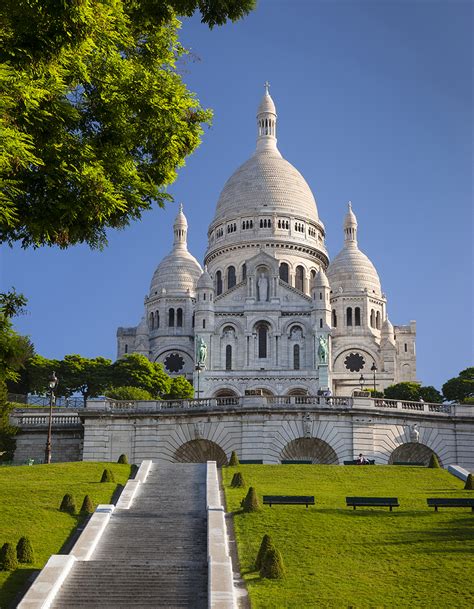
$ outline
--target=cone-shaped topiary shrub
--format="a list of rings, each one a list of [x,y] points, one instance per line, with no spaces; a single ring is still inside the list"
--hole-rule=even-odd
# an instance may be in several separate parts
[[[244,512],[252,512],[260,510],[260,505],[257,494],[254,487],[250,487],[246,496],[242,501],[241,504]]]
[[[274,547],[271,539],[269,535],[265,534],[262,540],[255,562],[255,569],[260,571],[266,554],[269,549]]]
[[[93,513],[95,509],[94,504],[88,494],[84,498],[80,511],[80,513],[84,515]]]
[[[14,544],[10,543],[5,543],[2,547],[0,554],[0,563],[2,570],[7,571],[12,571],[18,568],[18,563]]]
[[[121,464],[129,464],[128,458],[126,454],[121,454],[118,459],[118,463]]]
[[[473,477],[471,473],[469,473],[467,478],[465,484],[464,490],[474,490],[474,484]]]
[[[243,476],[241,472],[236,472],[233,476],[231,483],[231,487],[236,488],[245,488],[246,484]]]
[[[271,579],[279,579],[283,577],[285,573],[285,570],[282,557],[280,552],[276,548],[272,547],[266,553],[264,557],[260,571],[261,577]]]
[[[59,509],[61,511],[69,513],[73,515],[76,513],[76,503],[74,498],[73,495],[69,494],[65,494],[63,498]]]
[[[433,454],[431,455],[428,467],[431,468],[440,468],[440,465],[437,457],[435,453],[431,453]]]
[[[229,462],[229,466],[239,466],[240,464],[236,451],[232,451],[231,456]]]
[[[18,542],[16,548],[16,553],[18,562],[30,564],[34,562],[34,553],[30,539],[28,537],[22,536]]]
[[[110,482],[115,482],[115,480],[113,472],[109,469],[104,469],[101,479],[101,483]]]

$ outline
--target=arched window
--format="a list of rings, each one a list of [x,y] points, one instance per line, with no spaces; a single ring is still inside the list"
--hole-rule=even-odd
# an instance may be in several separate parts
[[[128,353],[128,344],[125,344],[124,349],[124,353]]]
[[[356,326],[360,326],[361,324],[361,318],[360,307],[355,307],[354,312],[355,317],[354,324]]]
[[[373,309],[371,309],[370,316],[370,325],[373,329],[375,326],[375,313]]]
[[[226,370],[232,370],[232,346],[227,344],[226,349],[225,358],[226,362],[225,367],[226,365]]]
[[[337,316],[336,311],[334,308],[332,311],[332,325],[333,327],[337,327]]]
[[[227,288],[229,289],[235,286],[236,284],[236,274],[234,265],[227,268]]]
[[[241,268],[242,277],[242,281],[246,279],[247,273],[246,263],[244,263]]]
[[[322,328],[323,326],[323,320],[321,317],[320,320],[319,327]]]
[[[183,312],[182,308],[178,308],[176,312],[176,323],[177,327],[182,327],[183,325]]]
[[[202,321],[202,328],[205,329],[206,327],[206,321],[204,318]]]
[[[377,311],[376,316],[376,328],[379,329],[380,329],[381,325],[381,320],[380,311]]]
[[[310,275],[311,281],[311,286],[313,286],[315,282],[316,276],[316,271],[315,269],[311,269]]]
[[[159,311],[156,311],[155,314],[155,327],[158,329],[160,326],[160,316]]]
[[[279,275],[281,280],[287,283],[289,283],[289,267],[287,263],[283,262],[280,264],[279,271]]]
[[[175,323],[175,312],[173,308],[170,308],[168,314],[168,326],[170,327],[174,327]]]
[[[192,326],[194,329],[195,325],[195,313],[193,313],[192,316]]]
[[[220,295],[222,292],[222,274],[220,270],[216,272],[216,295]]]
[[[348,307],[346,311],[346,322],[347,326],[352,326],[352,308],[350,307]]]
[[[149,316],[149,326],[152,331],[154,328],[154,315],[152,311]]]
[[[304,290],[304,267],[300,266],[296,266],[295,279],[295,288],[303,292]]]
[[[294,345],[293,350],[293,366],[294,370],[299,370],[300,368],[300,346],[298,345]]]
[[[267,352],[268,330],[268,326],[264,323],[260,323],[257,328],[258,346],[258,358],[262,359],[267,357]]]

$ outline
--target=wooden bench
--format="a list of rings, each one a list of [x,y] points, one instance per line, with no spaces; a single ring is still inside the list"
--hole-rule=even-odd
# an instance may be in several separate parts
[[[273,504],[278,505],[306,505],[306,509],[309,505],[315,505],[315,500],[314,496],[263,496],[263,504],[272,507]]]
[[[259,460],[255,459],[256,460],[250,459],[247,460],[241,459],[239,461],[241,465],[248,464],[263,464],[263,460]]]
[[[437,513],[439,507],[471,507],[471,509],[474,513],[474,498],[462,497],[464,498],[427,498],[427,503],[429,507],[433,507]]]
[[[394,464],[392,465],[409,466],[425,466],[425,463],[421,462],[396,461],[392,463]]]
[[[389,507],[391,512],[393,507],[399,507],[398,499],[393,497],[346,497],[346,504],[348,507],[352,506],[354,510],[358,507]]]
[[[310,460],[283,460],[282,459],[281,464],[312,464],[312,461]]]
[[[361,464],[357,461],[359,460],[352,460],[344,461],[343,464],[346,465],[373,465],[375,464],[375,460],[373,459],[368,459],[366,460],[367,462],[363,464]]]

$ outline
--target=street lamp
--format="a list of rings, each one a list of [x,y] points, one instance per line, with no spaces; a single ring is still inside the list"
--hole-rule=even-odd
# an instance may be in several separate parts
[[[51,463],[51,448],[52,426],[52,414],[54,399],[54,391],[58,384],[58,379],[53,371],[52,375],[48,384],[50,393],[48,431],[45,452],[45,463]]]
[[[361,374],[359,379],[359,383],[361,388],[361,391],[363,391],[364,383],[365,383],[365,379],[363,375],[364,374]]]
[[[195,369],[197,372],[197,399],[200,399],[200,374],[203,369],[204,369],[204,365],[200,363],[198,363],[197,365],[196,363]]]
[[[377,367],[374,361],[371,367],[371,371],[373,372],[374,382],[374,394],[376,391],[376,377]]]

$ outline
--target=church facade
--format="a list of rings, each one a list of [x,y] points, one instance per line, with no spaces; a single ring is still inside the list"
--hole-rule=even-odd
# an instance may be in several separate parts
[[[394,383],[416,380],[415,322],[396,327],[389,321],[386,296],[374,265],[358,247],[358,223],[350,202],[343,223],[343,248],[331,262],[325,246],[325,227],[319,217],[315,199],[305,179],[279,152],[276,138],[277,116],[275,106],[267,88],[257,112],[257,145],[254,154],[232,174],[222,190],[208,233],[208,244],[203,268],[187,249],[187,221],[181,207],[173,225],[174,241],[171,253],[161,261],[153,275],[142,319],[137,327],[117,329],[118,358],[135,351],[163,364],[169,375],[183,375],[193,381],[197,397],[314,395],[329,391],[334,395],[347,396],[362,388],[382,389]]]

